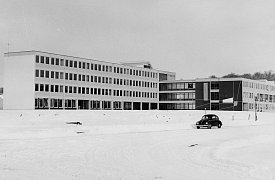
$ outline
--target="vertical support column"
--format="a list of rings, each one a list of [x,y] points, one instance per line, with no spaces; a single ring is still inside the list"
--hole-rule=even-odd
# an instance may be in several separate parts
[[[114,110],[113,105],[113,101],[109,101],[111,102],[110,105],[110,109],[113,110]]]
[[[125,102],[121,101],[121,109],[124,110],[124,103]]]

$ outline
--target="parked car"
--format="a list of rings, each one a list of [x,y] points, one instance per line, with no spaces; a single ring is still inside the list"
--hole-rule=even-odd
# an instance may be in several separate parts
[[[218,116],[214,114],[207,114],[203,116],[202,117],[200,121],[196,122],[196,126],[198,130],[199,129],[205,127],[203,128],[208,128],[210,129],[214,126],[218,126],[216,127],[221,128],[222,124],[222,122],[220,121]]]

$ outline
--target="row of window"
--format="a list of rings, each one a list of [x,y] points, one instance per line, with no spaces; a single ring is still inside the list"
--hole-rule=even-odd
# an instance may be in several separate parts
[[[244,105],[244,110],[255,110],[255,106],[256,108],[256,110],[261,112],[264,111],[271,111],[275,110],[275,105],[273,104],[262,104],[248,103],[245,107]],[[249,107],[246,107],[247,106]]]
[[[264,94],[258,93],[255,94],[250,92],[244,92],[243,94],[243,98],[245,98],[258,101],[261,102],[271,102],[275,103],[275,95]]]
[[[159,105],[159,109],[162,110],[195,110],[195,103],[193,102],[189,103],[160,103]]]
[[[53,99],[45,98],[36,98],[35,101],[35,109],[50,109],[48,108],[55,109],[64,109],[62,108],[69,109],[77,109],[76,104],[77,100],[73,99],[68,99],[62,100],[64,99],[59,99],[51,98]],[[111,101],[102,101],[102,105],[100,108],[100,101],[96,100],[89,101],[87,100],[78,100],[78,109],[111,109]],[[114,109],[116,109],[117,105],[116,106],[117,102],[114,102]]]
[[[96,95],[122,96],[129,97],[133,97],[152,98],[157,98],[157,93],[147,92],[134,91],[122,90],[113,90],[112,92],[112,89],[94,88],[85,87],[67,86],[59,85],[39,84],[35,84],[35,91],[38,92],[47,92],[60,93],[79,94],[84,94],[89,95],[87,94]]]
[[[253,89],[259,89],[269,91],[275,92],[275,86],[269,85],[258,83],[252,82],[248,82],[244,81],[243,83],[243,87],[245,87]]]
[[[67,60],[58,58],[39,56],[37,54],[36,59],[36,63],[47,64],[51,65],[62,66],[66,67],[83,69],[108,72],[113,72],[115,73],[129,75],[147,77],[154,78],[158,78],[158,74],[154,72],[151,72],[142,70],[138,70],[126,68],[111,66],[107,65],[97,64],[92,63],[84,62],[73,60]]]
[[[152,88],[158,88],[158,84],[153,82],[140,81],[136,80],[122,79],[117,78],[105,77],[97,76],[71,73],[58,72],[56,71],[42,70],[36,69],[35,73],[35,77],[45,78],[60,79],[79,81],[88,82],[101,83],[122,85],[131,86],[143,87]],[[112,81],[113,79],[113,83]]]
[[[114,109],[122,109],[122,104],[124,110],[133,110],[131,109],[139,110],[144,109],[142,110],[157,109],[157,103],[150,103],[151,104],[149,107],[149,103],[134,102],[109,101],[89,100],[84,100],[66,99],[46,98],[36,98],[35,101],[35,109],[85,109],[87,110],[92,109],[90,110],[97,109],[105,109],[109,110],[113,108]],[[110,106],[113,105],[113,107]]]
[[[163,101],[173,101],[188,100],[195,100],[195,93],[191,92],[190,93],[186,92],[187,93],[160,93],[160,99],[158,100]]]
[[[164,83],[160,84],[160,91],[165,91],[178,90],[182,90],[195,89],[195,83],[185,83],[182,82],[178,83]]]

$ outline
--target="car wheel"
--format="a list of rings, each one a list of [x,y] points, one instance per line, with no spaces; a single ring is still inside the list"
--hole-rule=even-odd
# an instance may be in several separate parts
[[[221,124],[219,122],[218,127],[219,128],[221,128]]]
[[[210,123],[208,126],[208,129],[211,129],[212,125]]]
[[[197,125],[197,129],[200,129],[199,125],[198,127]]]

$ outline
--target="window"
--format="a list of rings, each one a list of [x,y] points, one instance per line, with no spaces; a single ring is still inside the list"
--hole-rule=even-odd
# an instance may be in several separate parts
[[[55,85],[55,92],[59,92],[59,86],[57,85]]]
[[[193,83],[188,83],[188,89],[193,89],[194,88]]]
[[[51,65],[54,65],[54,58],[51,58]]]
[[[94,78],[93,80],[93,76],[90,77],[91,82],[93,82]]]
[[[46,64],[49,64],[49,57],[46,57]]]
[[[49,71],[45,71],[45,77],[48,78],[49,78]]]
[[[54,92],[54,85],[51,85],[51,92]]]
[[[219,100],[219,92],[211,92],[211,100]]]
[[[217,82],[211,82],[211,89],[219,89],[219,83]]]
[[[40,77],[44,77],[44,70],[40,70]]]
[[[55,79],[59,79],[59,72],[55,72]]]
[[[54,71],[51,71],[51,78],[54,78]]]
[[[45,84],[45,92],[49,92],[49,84]]]
[[[69,62],[70,61],[66,60],[65,65],[67,68],[69,66]]]
[[[40,62],[44,64],[44,56],[39,57],[41,58],[40,61]]]
[[[39,77],[39,70],[35,70],[35,77]]]
[[[60,65],[63,66],[64,66],[64,59],[61,59],[60,61]]]
[[[73,61],[71,60],[68,62],[70,63],[70,67],[73,67]]]
[[[39,56],[37,54],[36,59],[36,63],[39,63]]]
[[[39,85],[37,84],[35,84],[35,91],[39,91]]]
[[[56,58],[56,65],[59,65],[59,60],[60,59]]]

